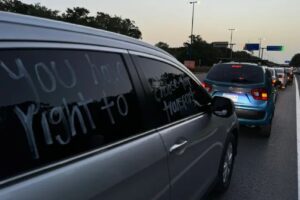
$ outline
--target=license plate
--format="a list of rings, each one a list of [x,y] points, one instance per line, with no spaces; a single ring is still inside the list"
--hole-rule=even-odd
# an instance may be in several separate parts
[[[231,99],[233,102],[237,102],[238,100],[238,95],[228,94],[223,94],[223,98],[224,97]]]

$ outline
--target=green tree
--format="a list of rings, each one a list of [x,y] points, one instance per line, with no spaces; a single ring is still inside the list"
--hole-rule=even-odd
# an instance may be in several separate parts
[[[65,12],[60,15],[58,11],[49,9],[39,4],[25,4],[18,0],[0,0],[0,10],[5,11],[18,13],[35,16],[54,19],[82,25],[106,30],[118,33],[139,39],[142,39],[142,34],[138,27],[135,24],[135,22],[129,19],[123,19],[117,16],[111,16],[107,14],[98,11],[96,16],[89,16],[90,12],[88,9],[81,7],[68,8]]]
[[[156,42],[155,46],[162,49],[166,51],[169,51],[169,47],[170,48],[168,44],[164,42],[161,42],[161,41],[157,43]]]
[[[0,0],[0,10],[5,11],[19,13],[29,15],[37,16],[46,18],[57,19],[59,11],[49,9],[44,6],[40,6],[42,5],[38,3],[36,4],[25,4],[20,1],[16,0]]]
[[[140,39],[142,38],[142,34],[138,27],[136,25],[135,27],[135,22],[130,20],[131,19],[123,19],[120,17],[116,16],[112,17],[109,15],[102,12],[97,12],[97,14],[92,23],[93,25],[99,28],[126,35],[128,35],[128,36]]]
[[[294,55],[290,63],[290,66],[300,67],[300,53],[299,53],[295,55]]]
[[[75,7],[71,9],[69,8],[67,8],[66,12],[62,14],[62,18],[64,21],[68,21],[68,22],[80,24],[84,25],[88,25],[92,19],[89,16],[88,18],[88,13],[89,15],[90,11],[82,7]]]

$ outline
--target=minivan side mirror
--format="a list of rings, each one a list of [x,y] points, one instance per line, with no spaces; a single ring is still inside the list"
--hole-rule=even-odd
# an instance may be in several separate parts
[[[212,113],[216,115],[217,116],[225,118],[230,117],[234,112],[234,106],[233,102],[229,99],[224,97],[215,96],[214,98],[213,96],[211,107]]]

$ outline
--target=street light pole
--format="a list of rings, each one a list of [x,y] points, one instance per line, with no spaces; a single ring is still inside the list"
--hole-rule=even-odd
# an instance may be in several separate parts
[[[263,54],[262,50],[263,52],[262,47],[263,41],[265,41],[265,38],[259,38],[259,58],[262,58],[263,57],[262,52]],[[266,49],[265,47],[264,49]]]
[[[192,19],[191,34],[191,40],[190,44],[192,45],[193,39],[193,33],[194,19],[194,7],[196,3],[199,3],[196,1],[191,1],[190,4],[192,4]]]
[[[262,38],[259,38],[259,56],[257,57],[261,58],[261,50]]]
[[[233,53],[233,42],[232,44],[233,40],[233,31],[237,30],[233,28],[229,28],[231,29],[227,29],[231,32],[230,40],[230,44],[231,54],[230,58],[232,59]]]
[[[267,48],[261,48],[261,60],[263,60],[264,52],[264,50]]]

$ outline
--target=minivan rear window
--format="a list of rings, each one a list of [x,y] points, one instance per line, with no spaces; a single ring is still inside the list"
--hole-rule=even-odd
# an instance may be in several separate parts
[[[209,72],[207,76],[207,79],[214,81],[230,83],[245,84],[254,84],[263,82],[263,69],[260,67],[251,65],[239,64],[218,64],[213,67]]]
[[[284,73],[284,69],[282,68],[276,68],[276,72],[278,73],[282,73],[283,74]]]
[[[0,159],[1,163],[0,180],[50,164],[93,150],[137,134],[141,131],[141,120],[136,94],[121,54],[105,52],[78,50],[41,49],[37,50],[20,49],[18,50],[0,50],[0,134]]]
[[[269,69],[270,72],[272,76],[275,76],[275,70],[273,69]]]

